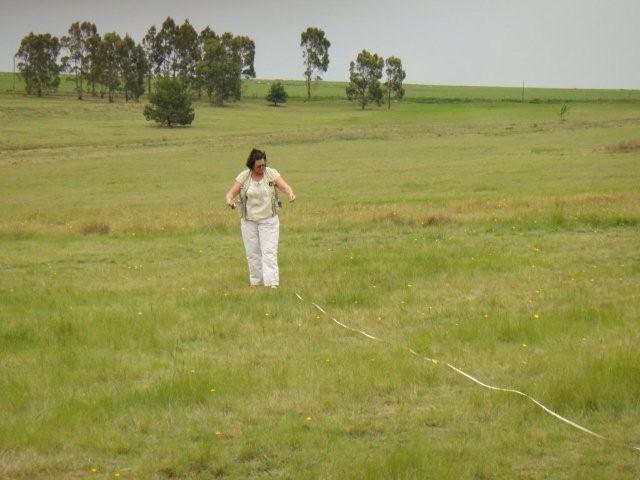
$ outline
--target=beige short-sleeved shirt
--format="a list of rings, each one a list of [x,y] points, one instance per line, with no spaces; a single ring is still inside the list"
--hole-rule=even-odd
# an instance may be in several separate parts
[[[268,184],[275,182],[280,175],[276,169],[266,167],[262,180],[257,182],[250,178],[251,170],[245,170],[238,174],[235,180],[243,186],[248,179],[249,183],[246,193],[247,198],[246,213],[246,220],[257,221],[273,216],[272,197],[273,187]]]

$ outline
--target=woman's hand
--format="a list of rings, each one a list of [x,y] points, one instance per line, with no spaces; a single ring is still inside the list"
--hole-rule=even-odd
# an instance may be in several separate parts
[[[296,197],[291,187],[286,183],[282,177],[283,176],[279,176],[275,181],[276,186],[281,192],[286,193],[290,202],[294,202],[294,201]]]
[[[241,189],[241,185],[239,182],[235,181],[233,186],[231,188],[227,193],[225,197],[226,205],[232,209],[235,209],[235,205],[234,201],[235,197],[239,194]]]

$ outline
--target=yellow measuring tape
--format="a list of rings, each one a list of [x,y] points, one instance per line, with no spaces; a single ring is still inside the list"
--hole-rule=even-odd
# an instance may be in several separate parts
[[[629,448],[634,450],[640,452],[640,447],[623,443],[615,442],[564,417],[550,409],[534,398],[527,394],[518,390],[493,386],[485,383],[447,362],[441,362],[456,373],[487,389],[517,394],[530,400],[546,412],[561,421],[590,435],[620,447]],[[310,302],[314,307],[329,318],[339,326],[356,333],[358,333],[372,340],[385,342],[385,341],[364,331],[353,328],[339,321],[327,313],[322,307],[315,303]],[[438,360],[419,354],[410,348],[406,348],[412,355],[422,358],[434,364],[440,364]],[[296,292],[296,297],[301,301],[306,301]]]

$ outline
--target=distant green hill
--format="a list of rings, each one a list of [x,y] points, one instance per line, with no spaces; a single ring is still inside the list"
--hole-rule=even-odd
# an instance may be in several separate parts
[[[520,102],[522,98],[522,87],[514,87],[462,86],[405,84],[406,93],[404,101],[422,103],[439,103],[481,101],[505,101]],[[580,102],[640,102],[640,90],[634,90],[543,88],[525,88],[524,97],[525,102],[535,103]],[[312,96],[314,100],[325,100],[346,99],[345,90],[346,82],[321,81],[313,85]],[[243,98],[262,99],[266,96],[269,86],[273,80],[256,79],[245,81],[243,87]],[[14,78],[12,72],[0,72],[0,93],[24,92],[24,82],[18,77]],[[306,99],[306,89],[304,80],[282,80],[291,101]],[[64,76],[56,95],[73,95],[74,85],[72,77]]]

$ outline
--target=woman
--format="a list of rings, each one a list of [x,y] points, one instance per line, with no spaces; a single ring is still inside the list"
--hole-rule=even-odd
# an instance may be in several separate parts
[[[272,288],[277,288],[279,284],[279,273],[277,260],[279,229],[279,220],[277,212],[280,205],[277,194],[276,188],[288,195],[290,203],[296,199],[292,189],[284,180],[277,170],[266,166],[267,158],[265,152],[253,148],[245,165],[249,168],[237,176],[233,185],[226,195],[226,203],[231,209],[235,208],[234,199],[239,196],[239,206],[241,210],[241,231],[246,253],[249,269],[249,281],[251,286],[263,285]]]

